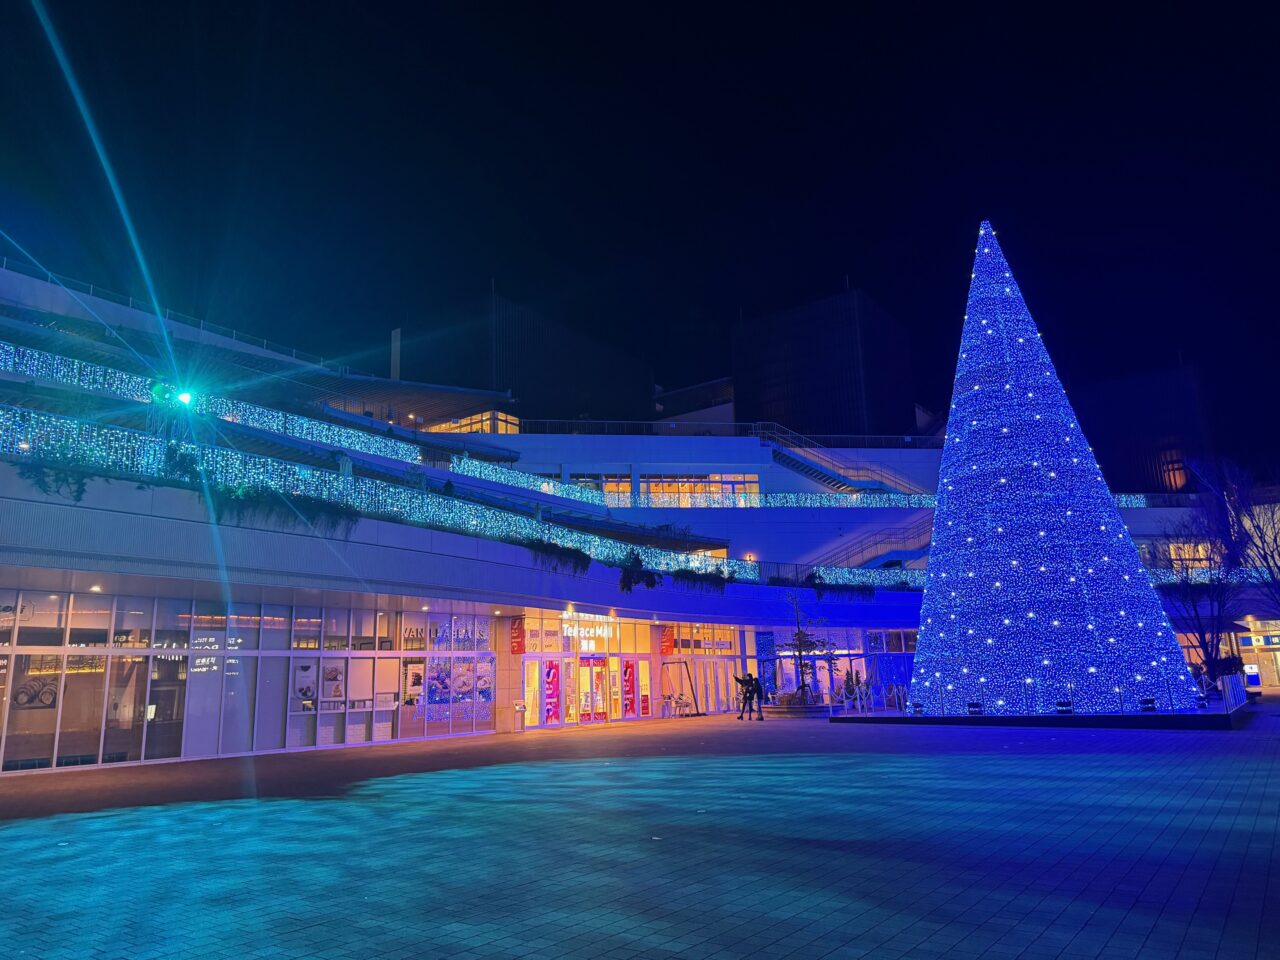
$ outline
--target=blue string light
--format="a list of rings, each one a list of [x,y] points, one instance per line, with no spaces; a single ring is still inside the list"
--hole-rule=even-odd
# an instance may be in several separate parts
[[[451,461],[451,472],[525,490],[534,491],[605,507],[605,496],[601,491],[523,472],[467,457],[452,456]]]
[[[1181,649],[1076,418],[989,223],[980,228],[943,453],[911,695],[923,712],[1013,714],[1194,709],[1195,690]]]

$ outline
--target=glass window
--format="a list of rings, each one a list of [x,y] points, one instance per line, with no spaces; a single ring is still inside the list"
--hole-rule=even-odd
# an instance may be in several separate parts
[[[18,646],[61,646],[67,621],[68,599],[67,594],[49,594],[26,590],[22,596],[22,607],[20,611],[18,638]]]
[[[107,659],[103,656],[68,656],[63,686],[57,766],[68,766],[96,764],[98,760],[103,718],[102,713]],[[103,634],[105,644],[105,627]]]
[[[425,704],[421,704],[425,684],[426,664],[424,658],[406,658],[402,661],[399,738],[403,738],[424,736]],[[419,709],[420,703],[424,709]]]
[[[151,680],[148,700],[145,751],[146,759],[174,758],[181,756],[188,664],[186,656],[158,655],[152,658]],[[160,631],[157,627],[157,642],[160,642]]]
[[[324,649],[328,651],[343,650],[348,649],[349,642],[350,610],[344,607],[326,607],[324,615]]]
[[[394,739],[397,734],[399,687],[399,660],[392,658],[380,658],[375,661],[374,716],[374,741]]]
[[[18,619],[19,611],[17,590],[0,590],[0,647],[8,646],[12,643],[13,635]],[[4,703],[2,697],[0,697],[0,703]]]
[[[453,620],[453,647],[454,651],[463,650],[475,650],[474,625],[474,617],[470,615],[454,615]]]
[[[6,699],[8,688],[8,677],[9,659],[8,655],[0,654],[0,742],[2,742],[3,738],[6,709]]]
[[[112,621],[112,598],[93,593],[73,594],[71,608],[69,638],[69,646],[106,646]]]
[[[256,750],[273,750],[285,747],[285,729],[289,682],[289,670],[290,662],[288,657],[277,656],[258,658],[258,684],[254,731]],[[264,628],[264,643],[266,638],[266,633]]]
[[[374,675],[373,660],[369,658],[354,658],[349,661],[348,694],[348,711],[346,715],[346,743],[369,742],[372,738],[373,699]]]
[[[448,615],[440,615],[432,614],[430,622],[431,650],[448,651],[452,649],[452,618]]]
[[[226,605],[220,602],[196,601],[194,605],[193,618],[193,630],[190,649],[197,650],[220,650],[224,646],[226,634],[227,618]]]
[[[455,657],[453,663],[452,678],[451,733],[469,732],[473,730],[476,671],[475,659]]]
[[[292,647],[298,650],[318,650],[320,646],[320,638],[322,622],[320,607],[299,606],[294,608]]]
[[[148,647],[151,643],[155,600],[149,597],[119,597],[116,601],[115,617],[112,642],[115,647]]]
[[[406,611],[401,616],[400,622],[401,638],[401,647],[405,650],[425,650],[427,645],[428,629],[428,614],[421,611]]]
[[[315,712],[318,704],[320,683],[318,659],[310,657],[294,657],[292,661],[292,674],[289,703],[290,714]]]
[[[226,650],[253,650],[258,648],[261,623],[261,612],[258,603],[232,603],[227,623]]]
[[[347,671],[348,660],[344,657],[327,657],[322,662],[319,694],[320,712],[334,712],[345,711],[349,694]]]
[[[224,661],[224,682],[221,741],[220,752],[225,754],[246,753],[253,751],[253,724],[258,662],[256,657],[227,656]]]
[[[142,756],[142,739],[147,687],[148,659],[142,656],[118,656],[110,659],[106,720],[102,752],[102,763],[111,763],[140,760]]]
[[[475,730],[493,730],[495,726],[494,707],[493,708],[496,680],[496,660],[492,654],[481,654],[477,657],[476,666],[475,720]]]
[[[447,735],[450,731],[451,680],[452,660],[447,657],[431,657],[428,661],[425,687],[426,709],[426,736]]]
[[[291,609],[286,605],[262,604],[260,624],[261,638],[261,650],[289,650],[291,622]]]
[[[189,661],[187,702],[185,710],[186,726],[183,756],[192,757],[211,756],[217,754],[222,694],[222,658],[215,655],[192,655]],[[194,635],[196,641],[201,640],[198,628]]]
[[[353,611],[352,641],[352,649],[359,650],[376,650],[376,623],[378,618],[376,611],[365,609],[358,609]]]
[[[474,649],[478,651],[491,650],[490,638],[493,622],[491,616],[477,615],[475,619],[474,630]]]
[[[191,618],[191,600],[160,598],[155,606],[157,610],[154,646],[158,648],[187,648],[189,641]]]
[[[35,769],[51,766],[53,753],[58,694],[62,657],[56,655],[20,655],[13,657],[13,675],[11,681],[8,727],[3,762],[3,770]]]

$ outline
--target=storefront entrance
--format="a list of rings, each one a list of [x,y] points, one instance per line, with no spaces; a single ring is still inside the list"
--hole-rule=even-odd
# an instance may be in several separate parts
[[[577,657],[525,657],[523,664],[523,693],[526,706],[525,727],[557,727],[575,724],[592,724],[644,718],[653,715],[650,688],[650,665],[647,658],[594,655],[581,655]]]

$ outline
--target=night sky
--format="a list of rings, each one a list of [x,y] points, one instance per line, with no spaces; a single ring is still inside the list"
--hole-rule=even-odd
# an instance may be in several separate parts
[[[650,359],[663,386],[681,386],[728,373],[728,332],[733,320],[860,286],[911,331],[918,400],[939,409],[948,399],[978,221],[991,218],[1067,387],[1189,362],[1203,378],[1213,426],[1227,451],[1275,446],[1277,150],[1275,24],[1201,13],[1055,7],[1056,20],[965,3],[951,12],[778,6],[771,15],[728,5],[358,4],[52,3],[49,7],[121,179],[164,305],[384,373],[388,330],[427,340],[446,308],[490,289],[553,309],[568,322]],[[34,14],[24,2],[0,0],[0,225],[52,270],[141,296],[140,274],[90,142]]]

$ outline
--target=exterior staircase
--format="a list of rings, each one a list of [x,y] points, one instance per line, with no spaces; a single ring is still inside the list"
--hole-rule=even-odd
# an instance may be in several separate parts
[[[852,459],[775,423],[760,423],[753,426],[753,434],[763,443],[771,447],[774,461],[839,492],[879,491],[909,493],[925,493],[924,489],[878,464]]]
[[[849,567],[884,566],[891,561],[899,564],[918,557],[929,545],[932,536],[933,514],[931,510],[907,527],[872,530],[848,543],[843,544],[811,562],[814,566]],[[901,556],[890,557],[893,553]]]

